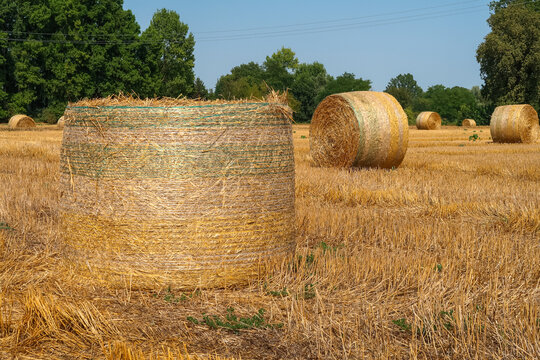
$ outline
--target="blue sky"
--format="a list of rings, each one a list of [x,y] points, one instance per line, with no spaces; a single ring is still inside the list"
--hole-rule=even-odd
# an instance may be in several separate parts
[[[490,30],[486,22],[489,15],[488,0],[445,0],[437,1],[421,0],[401,1],[397,0],[361,1],[278,0],[263,2],[234,0],[222,1],[124,0],[124,9],[132,10],[143,31],[148,26],[154,12],[158,9],[164,8],[176,11],[195,37],[195,72],[204,82],[207,87],[214,87],[219,76],[228,73],[233,66],[252,61],[262,63],[267,56],[284,46],[292,49],[301,62],[310,63],[316,61],[323,63],[330,74],[336,76],[348,71],[372,82],[373,90],[383,90],[390,79],[401,73],[411,73],[424,90],[435,84],[469,87],[482,84],[478,64],[475,57],[476,49]]]

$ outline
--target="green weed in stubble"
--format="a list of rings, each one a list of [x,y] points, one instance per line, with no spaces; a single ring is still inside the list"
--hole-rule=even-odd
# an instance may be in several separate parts
[[[172,291],[170,285],[166,290],[164,297],[163,295],[163,300],[169,303],[171,303],[175,304],[180,302],[181,301],[183,302],[193,298],[195,296],[201,295],[200,294],[200,290],[194,290],[196,291],[190,294],[180,293],[180,295],[175,295]],[[158,294],[151,295],[155,298],[158,298]]]
[[[227,307],[225,318],[215,315],[208,315],[204,313],[202,315],[202,321],[190,316],[186,319],[196,325],[205,325],[211,329],[216,330],[220,328],[231,331],[237,334],[242,330],[257,329],[277,329],[283,327],[283,323],[269,324],[264,317],[265,310],[261,308],[253,316],[243,317],[238,317],[235,313],[234,307]]]
[[[10,227],[7,223],[3,222],[0,222],[0,230],[14,230],[14,228]]]

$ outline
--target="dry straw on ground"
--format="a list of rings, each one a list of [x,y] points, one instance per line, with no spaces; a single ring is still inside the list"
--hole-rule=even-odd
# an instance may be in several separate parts
[[[420,113],[417,117],[416,121],[416,125],[419,130],[437,130],[441,128],[441,124],[442,120],[440,115],[435,112],[426,111]]]
[[[65,118],[64,116],[60,117],[57,123],[58,128],[63,128],[65,125]]]
[[[390,94],[379,92],[360,91],[330,95],[320,103],[314,113],[310,128],[310,150],[312,159],[316,165],[326,167],[332,166],[339,167],[373,167],[390,168],[399,166],[403,159],[407,150],[408,142],[408,131],[407,116],[397,101]]]
[[[61,184],[63,195],[61,199],[60,218],[64,239],[72,250],[79,270],[113,285],[129,282],[135,287],[143,288],[169,284],[183,288],[225,286],[244,283],[260,274],[267,265],[292,253],[294,246],[294,163],[290,110],[279,96],[273,94],[273,98],[265,101],[195,101],[180,99],[144,100],[121,97],[83,101],[68,105],[61,155]]]
[[[8,124],[10,129],[11,128],[28,128],[35,127],[36,125],[33,119],[30,117],[26,115],[20,114],[18,114],[11,117]]]
[[[491,136],[494,142],[503,143],[533,143],[540,140],[540,128],[538,114],[532,106],[524,104],[522,105],[509,105],[497,107],[491,117],[490,128]]]
[[[476,126],[476,121],[472,119],[464,119],[462,123],[462,126],[472,127]]]

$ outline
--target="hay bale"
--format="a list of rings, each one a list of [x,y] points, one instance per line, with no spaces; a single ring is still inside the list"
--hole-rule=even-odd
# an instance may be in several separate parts
[[[294,162],[290,109],[277,100],[224,102],[216,101],[105,99],[69,104],[65,112],[66,124],[64,131],[61,155],[61,181],[60,224],[65,243],[79,273],[123,288],[127,282],[136,288],[146,288],[168,284],[178,288],[219,287],[245,283],[258,276],[272,264],[292,254],[295,247]]]
[[[65,117],[63,116],[61,116],[57,122],[57,127],[61,129],[64,128],[65,124]]]
[[[402,108],[392,95],[387,93],[367,91],[359,91],[331,95],[327,97],[319,104],[314,113],[310,127],[310,152],[315,165],[326,167],[373,167],[390,168],[399,166],[405,155],[408,145],[408,124],[407,117]]]
[[[442,120],[440,115],[435,112],[426,111],[422,112],[417,116],[416,123],[417,128],[421,130],[437,130],[441,128],[441,124]]]
[[[462,122],[462,126],[473,127],[477,126],[476,125],[476,124],[475,120],[471,119],[464,119]]]
[[[37,126],[32,118],[26,115],[22,114],[18,114],[11,117],[8,124],[9,128],[31,128]]]
[[[520,105],[510,105],[500,106],[495,109],[492,115],[490,123],[490,130],[491,136],[494,142],[503,143],[532,143],[540,139],[540,128],[538,114],[532,106],[527,104]]]

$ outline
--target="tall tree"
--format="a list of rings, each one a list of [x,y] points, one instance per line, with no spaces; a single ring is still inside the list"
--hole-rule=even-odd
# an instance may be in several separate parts
[[[519,103],[530,103],[538,109],[540,105],[540,2],[535,1],[526,6],[515,1],[492,2],[492,8],[496,11],[487,19],[492,31],[486,36],[485,41],[477,48],[477,59],[480,65],[481,75],[484,81],[483,94],[486,98],[496,104]]]
[[[501,0],[499,1],[491,1],[490,6],[491,10],[498,11],[498,10],[506,8],[510,6],[523,6],[536,11],[540,11],[540,0],[529,0],[525,1],[521,0]]]
[[[317,94],[322,91],[331,78],[327,73],[325,67],[321,63],[315,62],[311,64],[300,64],[295,71],[293,83],[291,85],[291,91],[294,97],[299,102],[298,111],[294,114],[296,121],[303,122],[310,121],[317,104]]]
[[[195,41],[193,35],[188,32],[188,26],[180,21],[179,15],[174,11],[161,9],[154,14],[149,26],[141,35],[140,52],[142,58],[148,68],[143,69],[146,73],[146,90],[144,95],[151,95],[174,97],[181,95],[188,95],[192,93],[195,78],[193,69],[194,65],[194,52]]]
[[[295,54],[291,49],[282,47],[281,49],[270,56],[267,56],[263,66],[265,70],[265,80],[270,87],[276,90],[285,90],[291,87],[294,80],[294,71],[298,66],[298,60],[295,55]]]
[[[416,99],[422,95],[423,91],[421,87],[417,83],[412,74],[409,73],[405,74],[400,74],[390,80],[386,87],[385,92],[386,92],[394,96],[404,109],[405,108],[410,107]]]

